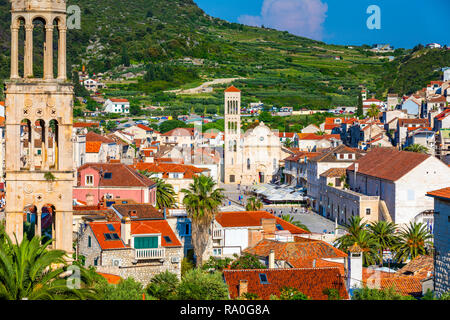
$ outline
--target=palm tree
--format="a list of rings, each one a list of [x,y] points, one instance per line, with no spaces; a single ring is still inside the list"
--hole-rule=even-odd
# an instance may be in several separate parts
[[[156,207],[160,209],[167,208],[176,208],[177,206],[175,198],[176,194],[172,185],[157,177],[152,177],[156,173],[145,171],[140,170],[139,173],[147,177],[152,179],[156,184]]]
[[[371,104],[371,105],[368,111],[367,112],[367,116],[373,119],[373,123],[371,124],[370,125],[369,141],[373,140],[372,139],[372,126],[375,121],[376,118],[378,118],[380,112],[379,108],[374,104]]]
[[[251,197],[247,199],[247,203],[245,208],[246,208],[247,211],[257,211],[263,208],[263,203],[258,198],[254,197]]]
[[[295,221],[293,216],[289,215],[282,215],[281,219],[292,224],[306,231],[310,231],[307,226],[303,224],[303,223],[299,221]]]
[[[370,232],[379,245],[379,260],[382,265],[382,254],[384,250],[392,248],[398,244],[398,238],[396,234],[397,228],[396,224],[392,222],[380,221],[376,222],[372,222],[368,227]]]
[[[339,227],[340,229],[347,230],[348,233],[342,236],[336,240],[335,245],[340,249],[346,251],[353,245],[356,243],[363,251],[363,263],[367,266],[375,263],[379,246],[376,240],[371,233],[367,231],[361,217],[357,216],[350,217],[349,224],[345,228]]]
[[[318,131],[314,134],[321,136],[325,135],[327,133],[324,131]]]
[[[189,189],[182,189],[182,191],[185,195],[183,202],[188,215],[192,222],[192,241],[197,261],[197,266],[201,267],[203,262],[203,254],[207,246],[209,238],[209,231],[213,220],[224,197],[222,188],[215,188],[216,184],[211,177],[201,175],[194,177],[194,182],[189,185]]]
[[[294,141],[289,138],[287,138],[284,143],[284,147],[289,148],[293,146],[294,145]]]
[[[403,149],[406,151],[414,152],[419,153],[424,153],[424,154],[428,153],[429,149],[424,146],[419,144],[413,144]]]
[[[419,255],[423,255],[428,253],[427,246],[432,246],[432,236],[427,229],[427,227],[425,224],[421,223],[410,222],[410,224],[400,232],[399,243],[395,247],[395,256],[394,256],[396,260],[402,262],[409,259],[413,259]]]
[[[85,288],[71,288],[69,285],[71,279],[66,276],[68,264],[65,259],[65,252],[61,250],[49,250],[48,247],[51,242],[51,240],[41,245],[42,238],[36,237],[29,240],[25,237],[19,245],[16,241],[14,245],[10,239],[5,233],[1,237],[6,241],[0,248],[0,300],[4,299],[9,300],[21,300],[25,299],[32,300],[80,299],[95,299],[95,292],[91,289]],[[80,285],[86,286],[90,281],[86,268],[78,267],[80,271]]]

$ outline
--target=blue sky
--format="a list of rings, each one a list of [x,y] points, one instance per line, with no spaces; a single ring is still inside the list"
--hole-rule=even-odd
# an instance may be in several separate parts
[[[395,47],[411,48],[420,43],[425,44],[433,42],[450,45],[450,0],[301,0],[194,0],[207,14],[233,22],[238,22],[251,25],[263,25],[333,44],[354,45],[381,43],[389,43]],[[365,12],[370,5],[376,5],[380,8],[381,28],[369,30],[365,21],[372,15]]]

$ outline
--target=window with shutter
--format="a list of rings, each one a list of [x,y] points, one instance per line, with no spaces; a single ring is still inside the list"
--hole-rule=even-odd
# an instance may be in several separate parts
[[[134,248],[137,249],[143,249],[158,248],[158,237],[154,236],[155,237],[136,237],[134,240]]]

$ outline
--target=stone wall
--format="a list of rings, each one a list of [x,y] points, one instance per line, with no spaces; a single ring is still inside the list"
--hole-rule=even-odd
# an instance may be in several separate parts
[[[442,201],[438,199],[435,199],[435,204],[434,227],[434,243],[436,250],[435,273],[435,289],[436,293],[441,294],[450,290],[450,276],[449,278],[450,263],[450,201]]]
[[[101,265],[96,268],[97,272],[106,273],[117,275],[124,279],[131,277],[140,282],[145,286],[156,275],[167,270],[168,271],[176,274],[180,279],[181,275],[181,261],[183,257],[183,248],[181,247],[172,248],[166,247],[165,250],[165,257],[163,263],[158,260],[140,260],[134,263],[134,249],[132,248],[109,250],[102,251],[101,258]],[[120,259],[120,266],[113,266],[113,259]],[[171,261],[172,257],[178,257],[179,262],[174,263]]]

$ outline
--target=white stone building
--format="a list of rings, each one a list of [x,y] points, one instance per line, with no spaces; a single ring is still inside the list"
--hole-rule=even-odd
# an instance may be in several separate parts
[[[106,100],[104,106],[104,111],[108,113],[120,113],[129,114],[130,112],[130,102],[126,99],[112,99],[112,98]]]
[[[425,194],[430,190],[442,188],[450,185],[450,168],[441,161],[432,156],[424,154],[397,150],[393,148],[375,148],[350,166],[347,170],[347,180],[351,190],[355,191],[368,196],[378,196],[385,202],[392,221],[398,224],[406,224],[412,221],[417,221],[416,217],[420,217],[422,213],[433,209],[433,201]]]

